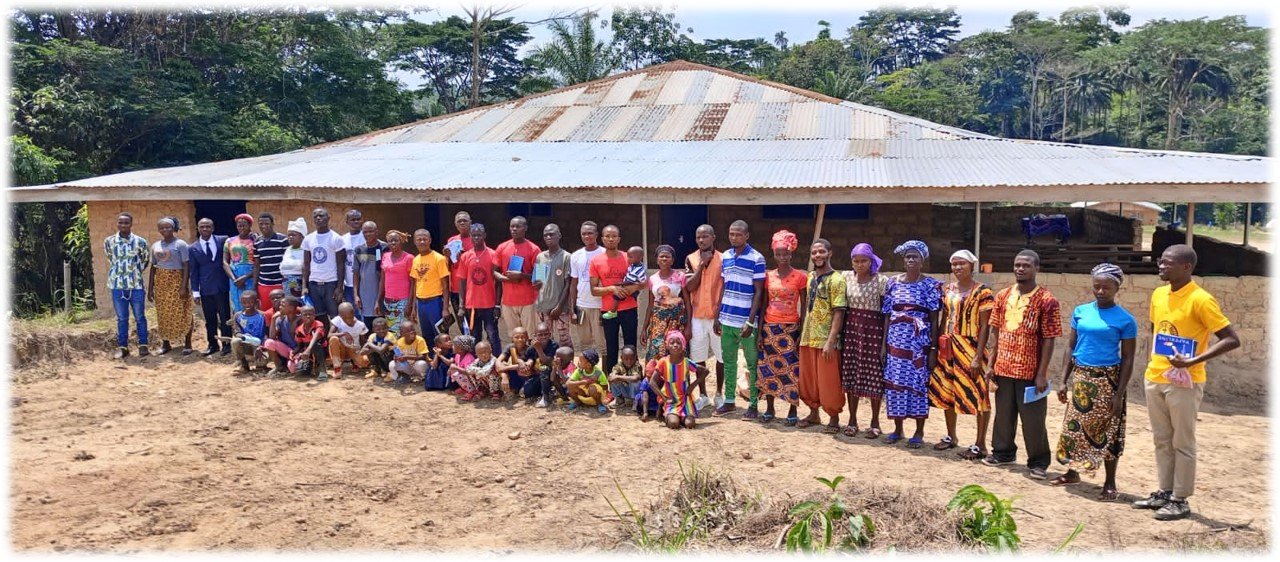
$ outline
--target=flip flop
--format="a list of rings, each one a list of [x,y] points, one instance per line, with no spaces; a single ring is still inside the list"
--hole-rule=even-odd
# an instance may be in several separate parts
[[[1067,478],[1066,474],[1062,474],[1055,478],[1050,481],[1050,485],[1055,487],[1066,486],[1077,484],[1081,481],[1078,478],[1074,481]]]
[[[785,425],[792,427],[796,426],[799,420],[798,416],[790,416],[786,418]]]
[[[765,414],[761,414],[759,419],[761,423],[770,423],[775,419],[775,415],[766,413]]]
[[[1115,489],[1109,489],[1105,487],[1102,490],[1102,491],[1098,497],[1098,501],[1103,502],[1116,502],[1118,499],[1118,491]]]
[[[979,460],[986,456],[986,453],[975,444],[974,444],[964,450],[958,451],[957,455],[963,459],[972,461],[975,460]]]
[[[864,433],[864,437],[868,439],[875,439],[879,438],[882,434],[881,428],[876,427],[872,427],[867,429]]]
[[[943,436],[941,440],[936,444],[934,445],[933,449],[937,451],[942,451],[951,449],[956,447],[956,445],[950,436]]]
[[[907,447],[913,449],[920,449],[923,445],[924,441],[923,438],[911,437],[913,438],[908,439]]]
[[[840,432],[840,428],[838,426],[824,425],[821,433],[828,434],[837,434]]]
[[[807,419],[802,419],[798,421],[796,427],[803,429],[816,424],[815,423]]]
[[[884,435],[882,441],[883,443],[893,445],[891,444],[895,444],[903,439],[903,436],[895,432]]]
[[[843,435],[850,437],[855,437],[859,434],[860,430],[857,426],[853,425],[848,425],[843,428]]]

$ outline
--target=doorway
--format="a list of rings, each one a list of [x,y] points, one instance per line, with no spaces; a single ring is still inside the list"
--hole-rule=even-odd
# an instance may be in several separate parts
[[[196,221],[207,217],[214,222],[214,234],[229,236],[237,234],[234,218],[238,215],[246,212],[246,200],[194,200]]]
[[[660,242],[672,246],[675,251],[675,262],[678,267],[682,265],[684,257],[696,250],[695,232],[697,227],[707,222],[709,208],[705,205],[661,205],[660,210]]]

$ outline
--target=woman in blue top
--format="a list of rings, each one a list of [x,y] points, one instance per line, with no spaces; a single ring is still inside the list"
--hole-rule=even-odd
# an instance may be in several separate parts
[[[1104,262],[1092,269],[1092,290],[1096,301],[1077,306],[1072,315],[1068,348],[1073,351],[1066,362],[1066,376],[1058,391],[1059,401],[1068,404],[1056,454],[1058,462],[1068,467],[1067,472],[1051,481],[1051,485],[1062,486],[1080,483],[1079,469],[1094,474],[1099,464],[1105,464],[1106,478],[1098,501],[1115,501],[1118,495],[1115,478],[1118,461],[1124,446],[1126,408],[1125,390],[1132,374],[1137,327],[1134,317],[1114,301],[1124,276],[1119,266]]]

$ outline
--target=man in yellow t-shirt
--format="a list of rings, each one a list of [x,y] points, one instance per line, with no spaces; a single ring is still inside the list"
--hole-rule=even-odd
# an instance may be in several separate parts
[[[1193,493],[1196,470],[1196,418],[1206,379],[1204,362],[1241,346],[1239,338],[1214,297],[1195,283],[1191,278],[1198,257],[1190,245],[1172,245],[1162,253],[1158,263],[1159,277],[1170,284],[1155,289],[1151,298],[1149,313],[1153,328],[1153,348],[1145,376],[1145,394],[1155,447],[1159,489],[1147,498],[1134,502],[1134,508],[1155,509],[1156,520],[1174,520],[1186,518],[1191,513],[1187,499]],[[1155,341],[1157,335],[1174,336],[1194,341],[1194,349],[1171,356],[1159,349]],[[1171,384],[1165,375],[1170,368],[1184,368],[1190,373],[1191,388]],[[1217,336],[1217,341],[1209,346],[1210,334]]]
[[[406,307],[407,314],[419,323],[422,336],[425,340],[433,341],[437,334],[436,323],[449,314],[450,271],[447,258],[431,248],[431,234],[425,229],[418,229],[414,234],[414,243],[419,253],[413,259],[410,269],[410,278],[414,280],[414,288],[411,292],[409,302]]]

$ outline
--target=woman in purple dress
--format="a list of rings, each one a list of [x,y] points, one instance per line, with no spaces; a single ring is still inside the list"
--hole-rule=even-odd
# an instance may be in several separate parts
[[[928,246],[917,240],[911,240],[897,247],[894,252],[904,260],[904,272],[890,279],[882,303],[882,311],[886,316],[885,398],[887,417],[895,423],[895,430],[883,438],[884,443],[894,444],[903,438],[905,418],[916,419],[915,433],[908,441],[909,448],[920,448],[923,444],[923,429],[929,406],[927,384],[936,360],[936,329],[942,294],[940,281],[922,274],[922,265],[929,255]]]

